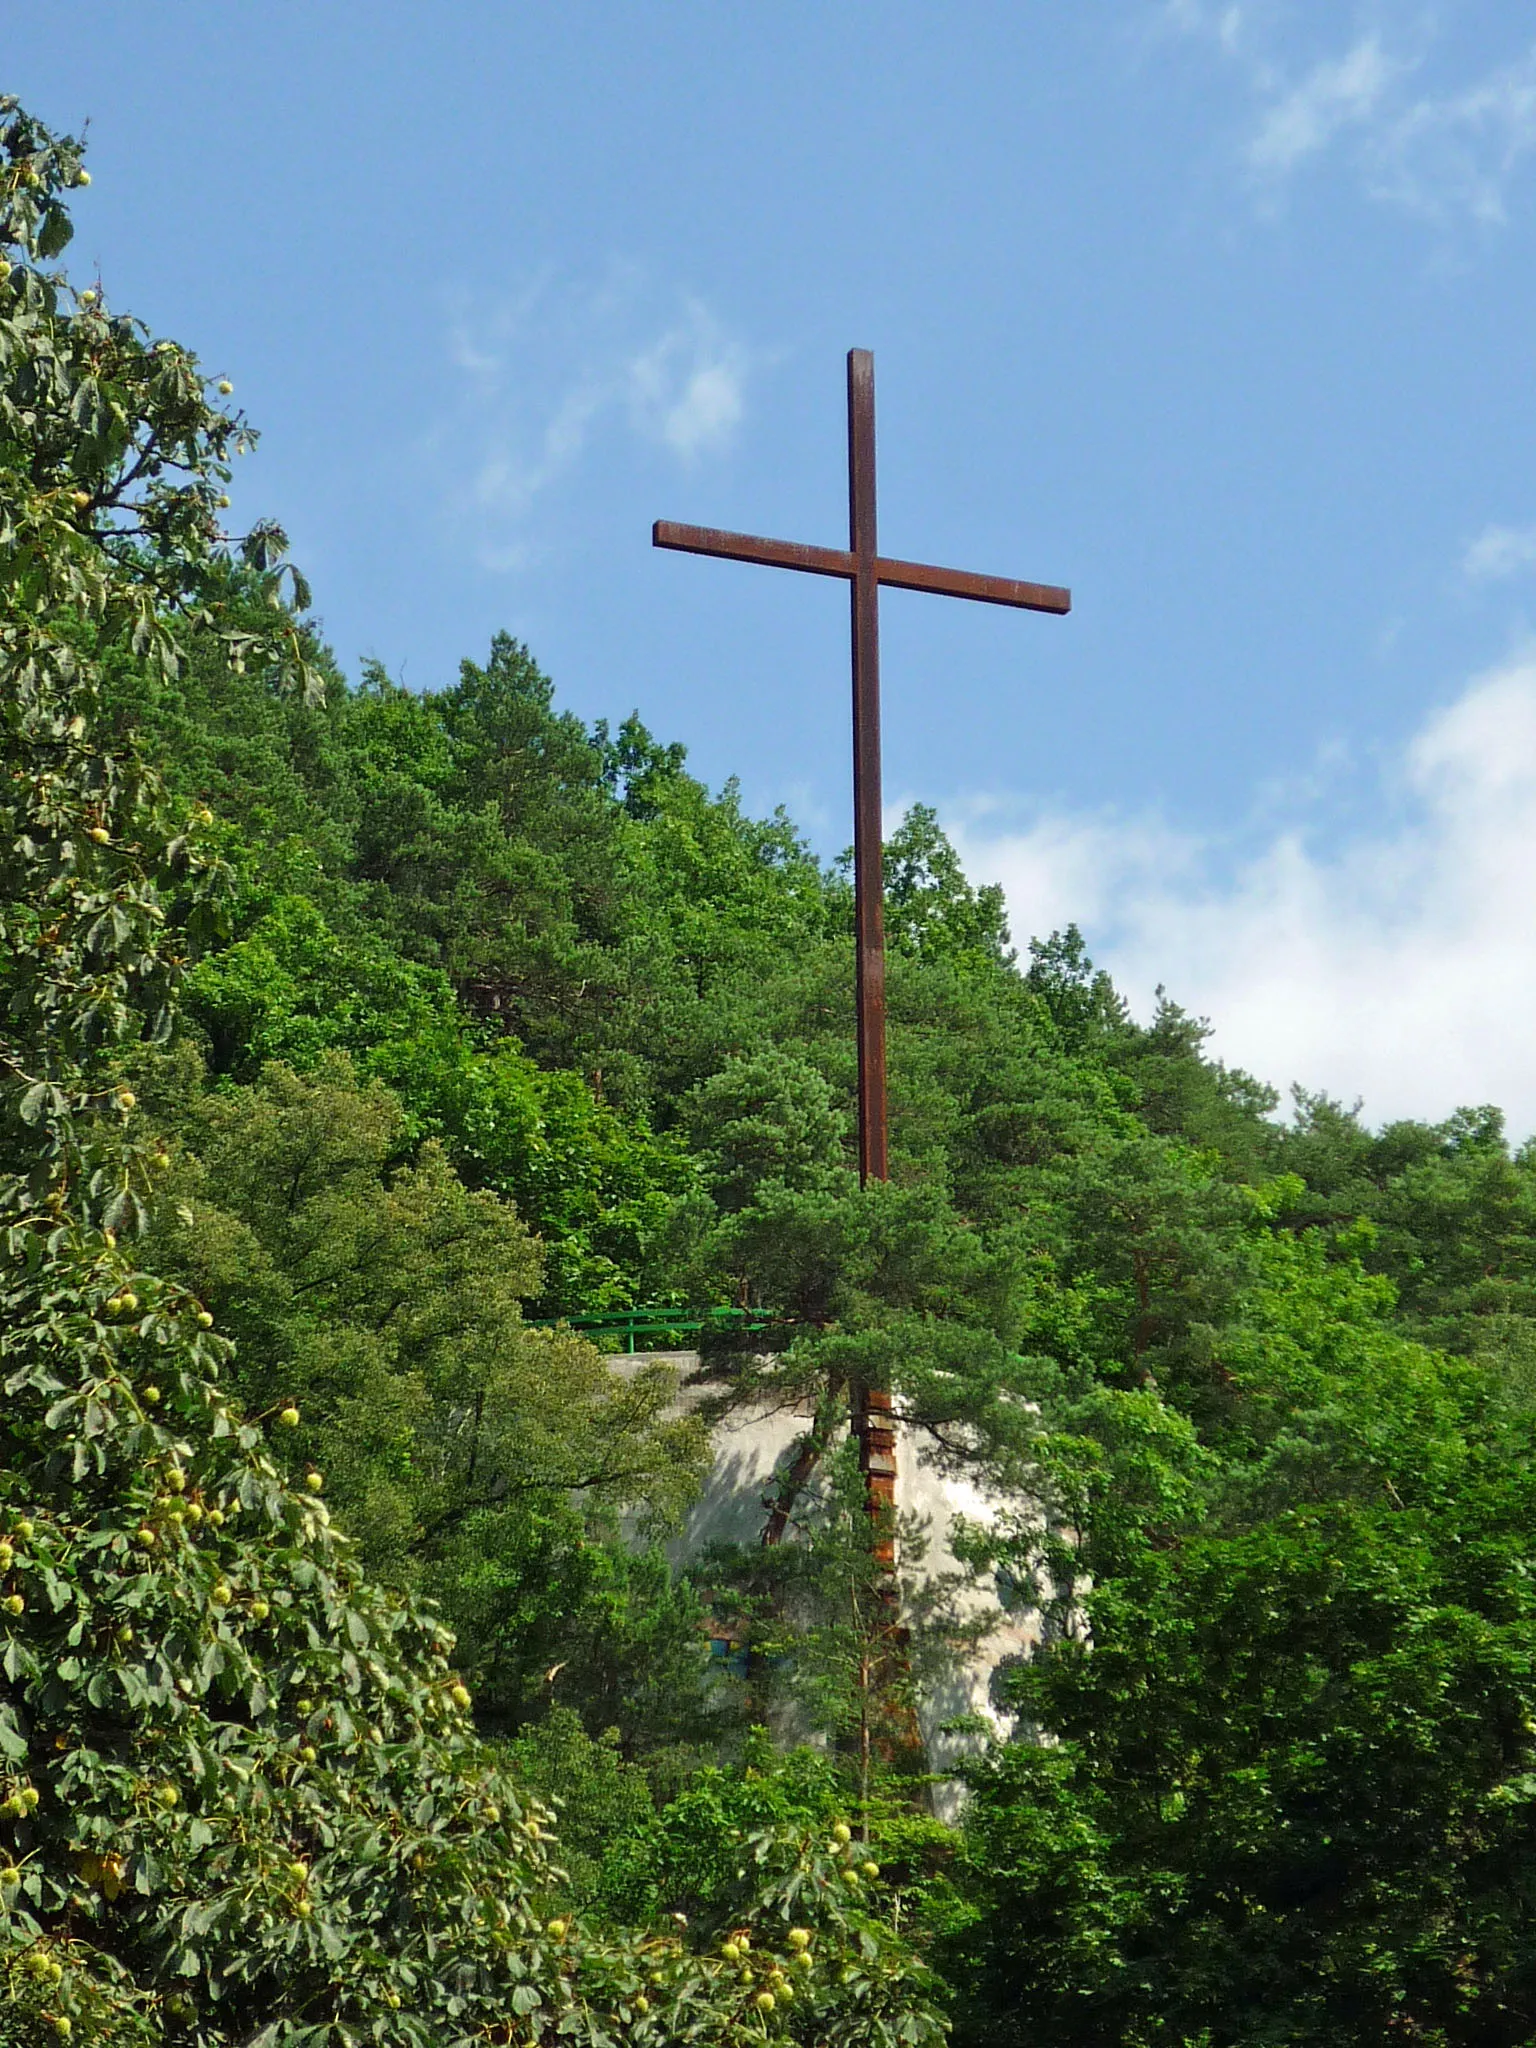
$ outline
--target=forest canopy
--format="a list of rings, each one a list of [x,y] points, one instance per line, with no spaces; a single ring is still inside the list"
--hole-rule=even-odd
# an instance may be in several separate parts
[[[1071,929],[1013,946],[999,892],[969,882],[933,811],[914,806],[887,846],[892,1180],[861,1188],[855,1168],[851,889],[781,814],[758,820],[633,715],[613,731],[564,711],[531,651],[503,634],[434,690],[338,669],[275,527],[227,528],[234,465],[255,434],[222,381],[63,269],[81,150],[0,101],[0,1246],[0,2044],[820,2043],[1504,2044],[1536,2034],[1536,1667],[1530,1542],[1536,1485],[1536,1159],[1486,1106],[1375,1131],[1325,1096],[1275,1094],[1207,1054],[1208,1028],[1166,997],[1139,1023]],[[963,1635],[911,1593],[902,1656],[871,1652],[887,1625],[877,1548],[837,1434],[851,1386],[891,1379],[915,1443],[1010,1504],[970,1551],[1033,1619],[1039,1647],[996,1679],[1000,1732],[977,1736],[960,1818],[941,1823],[911,1737],[913,1694]],[[704,1327],[718,1400],[796,1403],[810,1420],[763,1511],[765,1543],[681,1561],[667,1546],[708,1470],[708,1422],[660,1362],[616,1375],[591,1337],[641,1311],[660,1330]]]

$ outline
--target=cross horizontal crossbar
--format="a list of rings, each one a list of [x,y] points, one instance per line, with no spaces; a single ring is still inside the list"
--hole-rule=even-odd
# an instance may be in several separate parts
[[[774,540],[658,519],[653,525],[654,546],[791,569],[852,581],[858,573],[858,559],[852,551]],[[1070,592],[1064,588],[947,569],[877,555],[874,566],[877,582],[891,587],[962,597],[1002,605],[1061,615],[1070,612]]]

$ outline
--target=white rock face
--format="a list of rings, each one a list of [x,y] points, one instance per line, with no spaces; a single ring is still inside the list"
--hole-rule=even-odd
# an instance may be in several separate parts
[[[713,1542],[752,1544],[760,1538],[777,1474],[811,1421],[808,1408],[765,1402],[727,1417],[713,1432],[714,1460],[704,1487],[680,1535],[668,1548],[675,1562],[683,1562]],[[949,1678],[922,1699],[919,1718],[932,1767],[942,1773],[975,1739],[944,1733],[944,1723],[963,1716],[981,1716],[996,1729],[1004,1726],[989,1696],[992,1674],[1004,1660],[1026,1653],[1039,1639],[1039,1615],[1032,1609],[1016,1616],[1005,1609],[991,1572],[969,1577],[955,1603],[966,1620],[982,1621],[988,1629],[974,1653],[955,1666]],[[920,1441],[912,1431],[897,1429],[897,1510],[920,1523],[927,1551],[911,1573],[920,1583],[948,1579],[962,1570],[950,1543],[957,1518],[985,1526],[997,1517],[1002,1504],[964,1478],[945,1473],[923,1458]],[[664,1352],[611,1358],[613,1370],[626,1375],[649,1363],[671,1366],[685,1383],[700,1365],[697,1352]],[[683,1384],[677,1400],[680,1413],[695,1409],[718,1388]],[[952,1812],[958,1800],[952,1795],[934,1800],[941,1814]]]

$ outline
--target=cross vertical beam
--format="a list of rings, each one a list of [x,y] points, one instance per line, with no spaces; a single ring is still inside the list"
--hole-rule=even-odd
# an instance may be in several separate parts
[[[849,547],[855,566],[850,585],[851,629],[859,1171],[862,1185],[888,1180],[882,794],[878,626],[879,606],[873,358],[869,350],[852,349],[847,356]],[[858,1442],[866,1505],[874,1537],[874,1555],[894,1612],[896,1443],[889,1383],[857,1385],[853,1390],[851,1421]]]
[[[879,593],[876,498],[873,357],[870,351],[854,349],[847,358],[850,553],[856,566],[850,583],[852,670],[857,1043],[859,1087],[859,1170],[863,1183],[888,1179],[883,888],[883,839],[878,628]]]

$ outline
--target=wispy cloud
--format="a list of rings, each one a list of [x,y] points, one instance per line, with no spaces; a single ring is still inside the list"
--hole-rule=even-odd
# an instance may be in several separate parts
[[[1276,98],[1264,113],[1247,151],[1250,163],[1261,175],[1286,175],[1304,160],[1324,150],[1343,129],[1368,125],[1377,116],[1389,88],[1401,68],[1388,57],[1376,35],[1363,37],[1341,57],[1320,62],[1296,85]]]
[[[1254,18],[1259,10],[1254,0],[1166,0],[1154,18],[1155,27],[1165,33],[1214,39],[1228,54],[1236,54],[1253,34]]]
[[[684,320],[631,360],[627,373],[629,402],[635,422],[665,443],[686,461],[729,442],[743,412],[746,365],[743,349],[726,337],[704,307],[691,303]]]
[[[695,297],[665,301],[636,270],[619,269],[587,290],[571,290],[544,276],[512,296],[460,304],[449,323],[445,351],[459,382],[453,403],[425,440],[452,520],[474,523],[477,556],[485,567],[504,570],[525,567],[533,555],[528,527],[536,504],[577,470],[599,436],[627,436],[689,464],[728,445],[741,421],[752,360],[748,349]]]
[[[1536,525],[1519,528],[1490,524],[1469,543],[1463,555],[1462,567],[1464,575],[1475,582],[1505,579],[1536,568]]]
[[[1505,222],[1510,187],[1523,159],[1536,149],[1536,45],[1522,57],[1501,67],[1460,93],[1415,99],[1388,121],[1374,141],[1365,166],[1375,195],[1437,219],[1463,212],[1486,226]]]
[[[1303,167],[1334,157],[1348,165],[1368,197],[1443,223],[1466,220],[1493,227],[1506,220],[1512,187],[1525,159],[1536,149],[1536,43],[1459,85],[1445,79],[1454,58],[1430,13],[1387,12],[1385,25],[1366,26],[1329,52],[1299,53],[1295,14],[1257,0],[1167,0],[1154,17],[1163,34],[1199,39],[1217,51],[1244,85],[1254,109],[1241,154],[1259,193],[1271,205]]]
[[[971,873],[1004,884],[1016,934],[1041,934],[1075,920],[1087,931],[1094,952],[1144,1014],[1157,983],[1215,1024],[1215,1051],[1283,1088],[1293,1080],[1363,1104],[1373,1121],[1407,1115],[1438,1119],[1459,1103],[1500,1102],[1521,1135],[1536,1130],[1536,1067],[1530,1056],[1530,1017],[1536,1013],[1536,648],[1471,682],[1457,701],[1428,719],[1386,774],[1403,822],[1330,851],[1318,851],[1304,815],[1274,822],[1256,853],[1235,861],[1228,848],[1146,818],[1047,814],[1010,833],[986,807],[953,807],[953,826]]]

